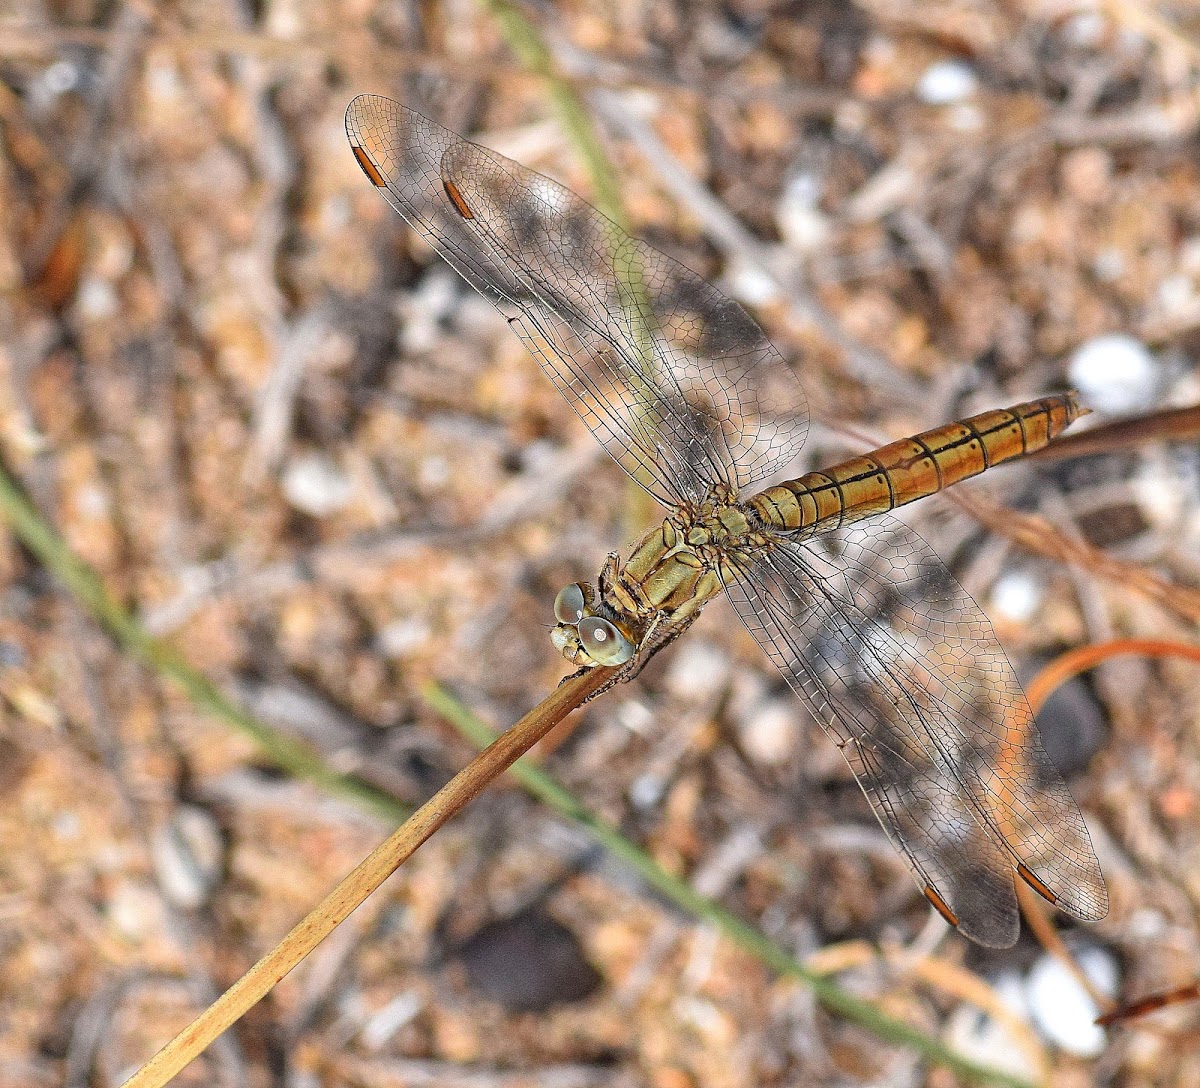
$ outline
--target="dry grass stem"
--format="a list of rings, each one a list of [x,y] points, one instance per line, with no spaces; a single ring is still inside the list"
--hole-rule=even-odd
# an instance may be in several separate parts
[[[272,949],[206,1010],[127,1081],[124,1088],[161,1088],[258,1002],[439,829],[600,686],[614,670],[598,667],[568,680],[484,750],[372,852]]]

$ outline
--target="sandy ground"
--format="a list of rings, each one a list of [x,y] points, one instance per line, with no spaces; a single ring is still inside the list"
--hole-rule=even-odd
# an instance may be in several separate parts
[[[435,679],[491,723],[507,726],[558,682],[550,602],[659,515],[611,463],[502,320],[375,194],[350,155],[341,119],[364,91],[388,94],[588,195],[595,195],[545,80],[521,66],[491,13],[469,2],[77,3],[0,10],[0,459],[108,588],[217,684],[339,769],[359,773],[413,805],[425,799],[474,749],[432,711],[420,692]],[[944,498],[912,518],[991,618],[1022,677],[1069,648],[1119,636],[1195,642],[1200,587],[1200,458],[1195,437],[1161,442],[1155,414],[1200,403],[1200,25],[1186,4],[871,0],[732,4],[621,0],[523,9],[571,77],[615,165],[631,228],[744,301],[804,381],[815,423],[801,467],[1077,382],[1096,410],[1088,425],[1142,415],[1135,441],[1104,454],[1000,469],[968,487],[976,498],[1040,519],[1031,546],[1002,514],[989,527]],[[389,830],[356,805],[274,772],[252,744],[125,655],[12,537],[0,532],[0,1083],[115,1085],[233,980]],[[426,848],[179,1083],[224,1085],[793,1086],[957,1083],[851,1025],[662,899],[510,783],[494,788]],[[1016,949],[983,952],[933,917],[833,748],[722,601],[635,682],[594,703],[545,765],[662,863],[852,990],[976,1056],[1052,1084],[1200,1085],[1195,1005],[1063,1049],[1067,999],[1034,992],[1029,979],[1047,965],[1028,929]],[[1200,674],[1194,664],[1124,656],[1071,683],[1041,719],[1084,812],[1113,896],[1107,920],[1087,927],[1057,918],[1073,954],[1108,969],[1123,998],[1181,985],[1200,975]],[[997,988],[1023,1007],[999,1025],[977,1008]]]

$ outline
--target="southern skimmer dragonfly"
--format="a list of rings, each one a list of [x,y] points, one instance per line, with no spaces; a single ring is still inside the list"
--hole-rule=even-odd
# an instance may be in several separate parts
[[[576,666],[618,665],[612,683],[627,679],[692,622],[706,601],[724,591],[746,626],[847,759],[885,831],[904,856],[930,904],[964,935],[986,946],[1010,947],[1019,931],[1014,876],[1077,919],[1096,920],[1108,913],[1107,892],[1082,815],[1042,746],[1029,705],[987,619],[926,542],[888,511],[1049,443],[1080,411],[1072,394],[1055,395],[952,423],[755,493],[755,485],[794,460],[806,435],[807,413],[798,378],[744,309],[684,266],[628,234],[568,189],[385,98],[363,94],[347,108],[346,128],[354,155],[370,182],[455,270],[499,309],[579,416],[623,469],[670,512],[622,558],[611,554],[593,585],[566,586],[555,601],[554,643]]]

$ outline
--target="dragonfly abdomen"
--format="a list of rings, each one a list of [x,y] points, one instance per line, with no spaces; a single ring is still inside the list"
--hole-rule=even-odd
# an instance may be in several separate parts
[[[1065,393],[986,412],[884,446],[878,449],[762,491],[747,502],[767,527],[791,530],[832,528],[915,501],[1003,462],[1043,448],[1081,414],[1074,392]]]

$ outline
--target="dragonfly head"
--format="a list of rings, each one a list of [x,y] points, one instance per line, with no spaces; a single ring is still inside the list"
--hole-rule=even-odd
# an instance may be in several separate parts
[[[585,667],[600,665],[614,666],[623,664],[631,659],[636,651],[636,646],[629,633],[616,619],[599,613],[612,611],[602,607],[593,586],[586,583],[572,583],[559,592],[554,602],[554,612],[557,623],[551,634],[552,643],[571,663]]]

